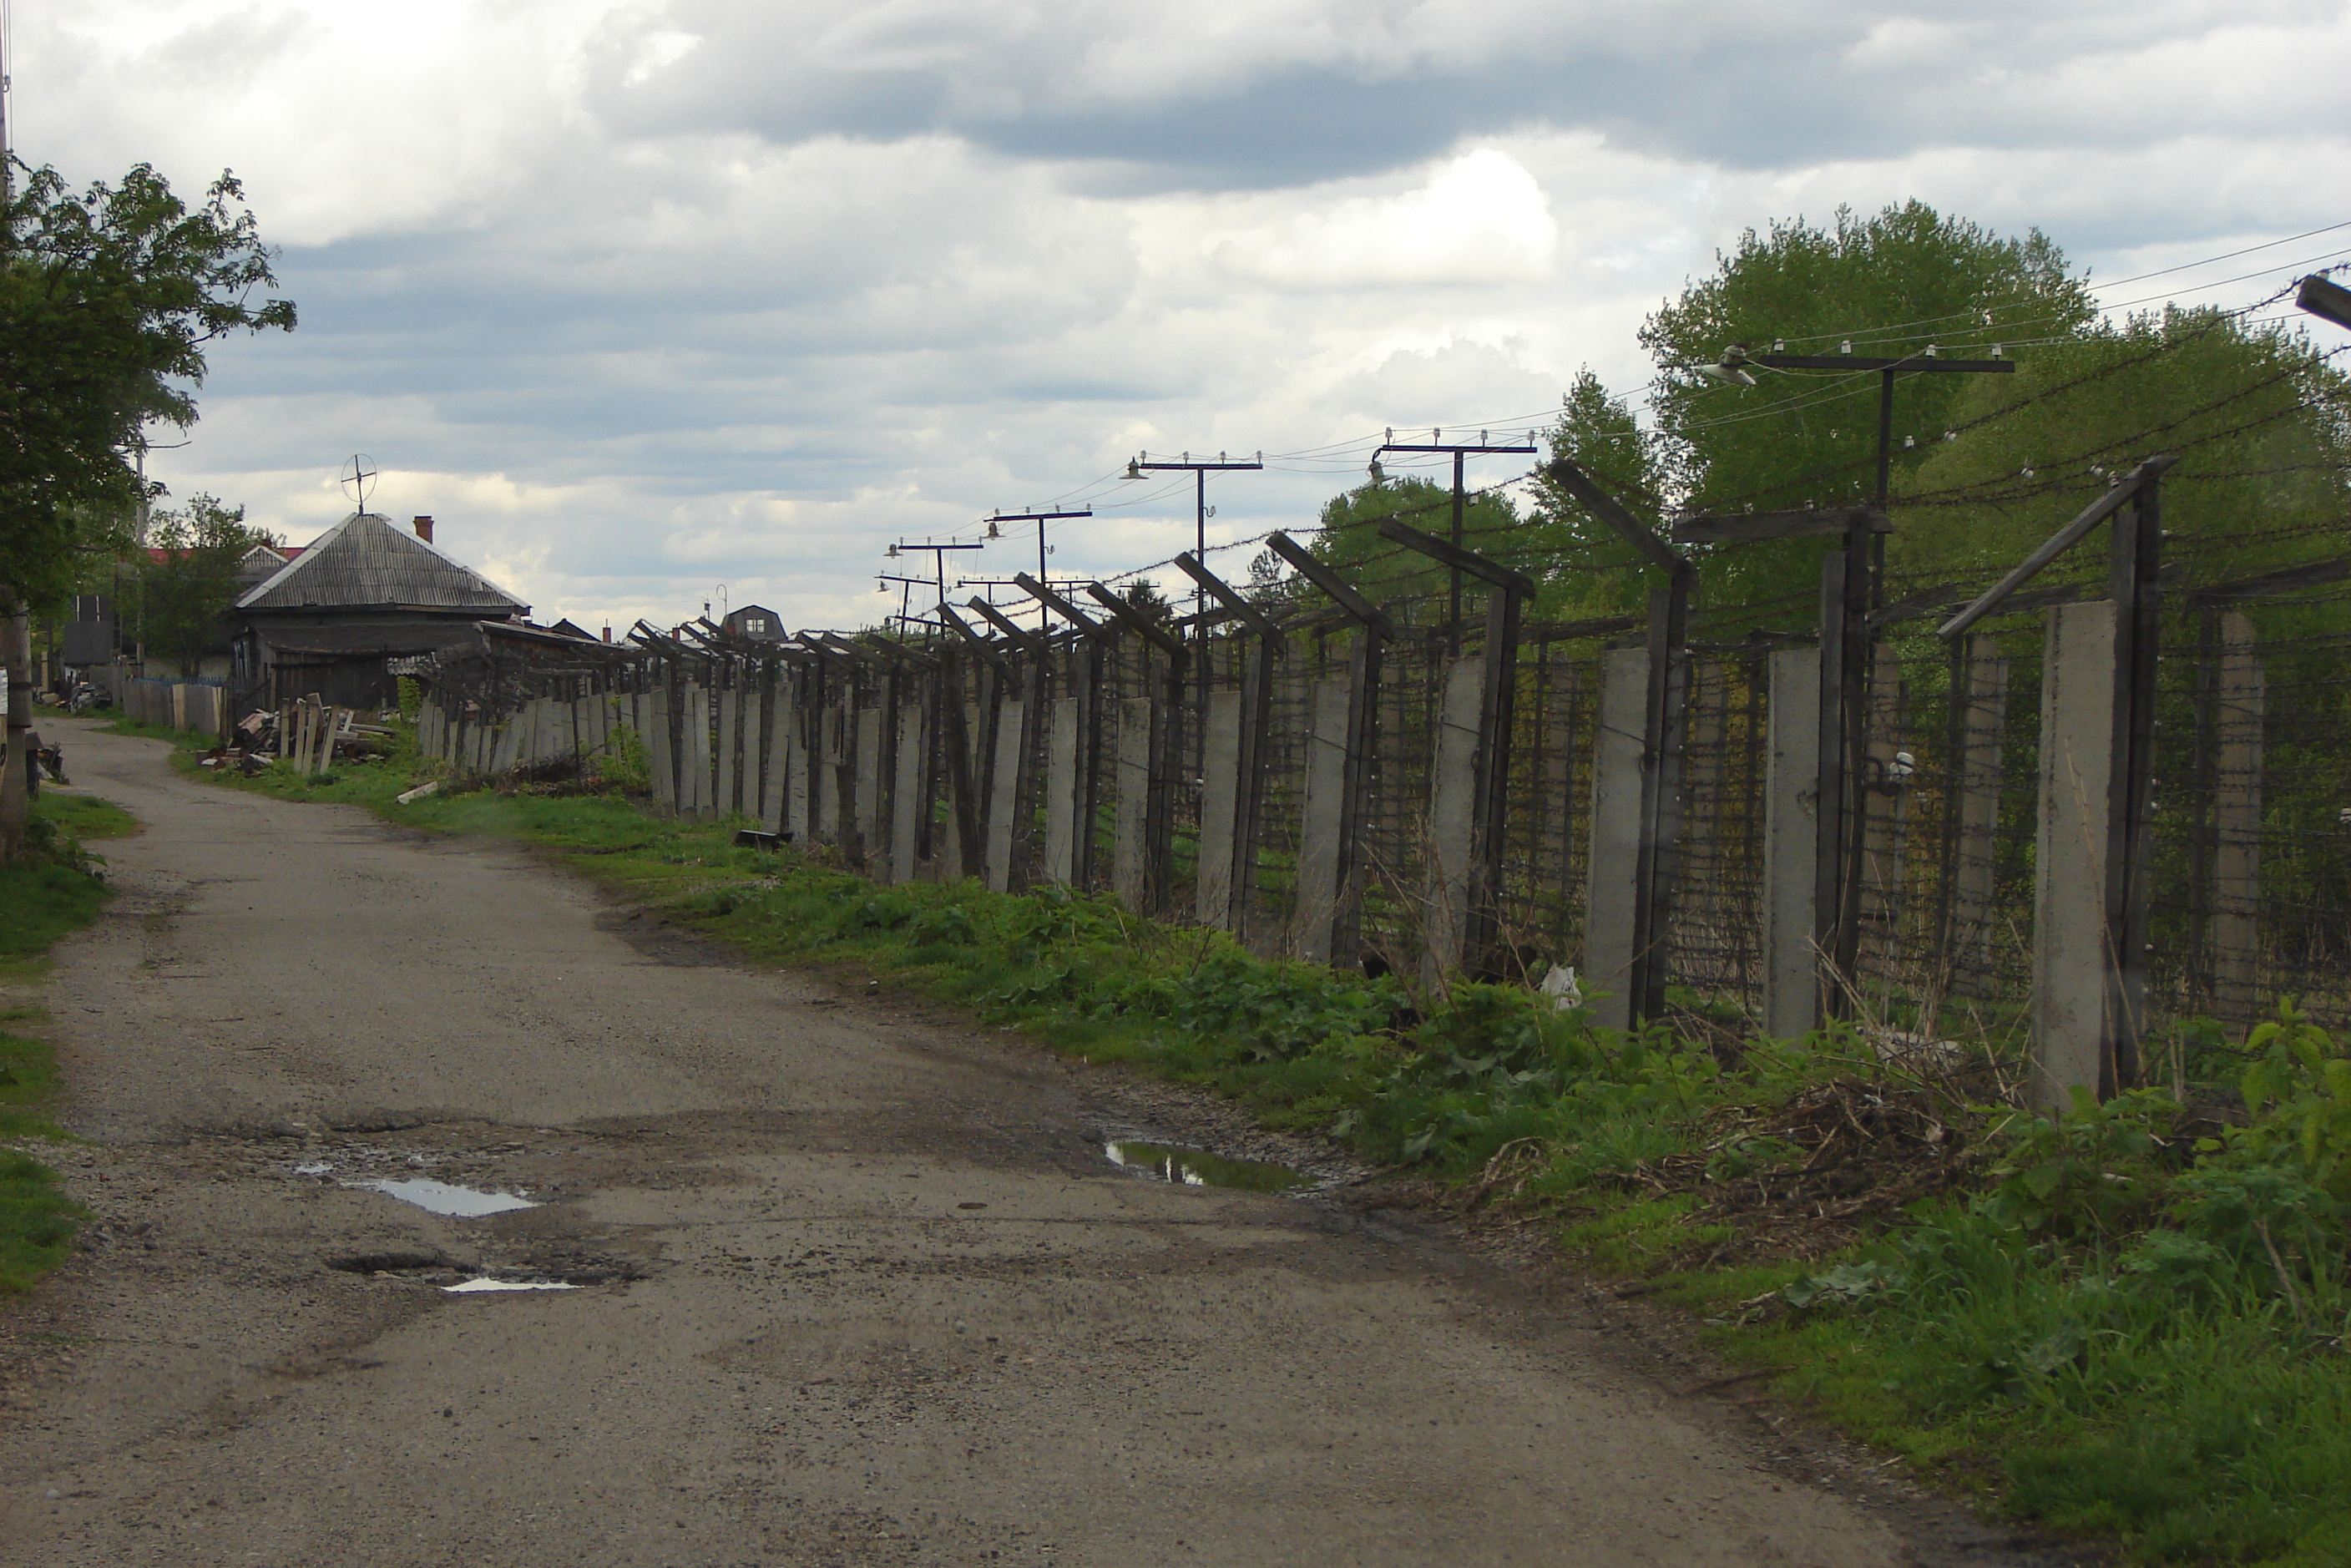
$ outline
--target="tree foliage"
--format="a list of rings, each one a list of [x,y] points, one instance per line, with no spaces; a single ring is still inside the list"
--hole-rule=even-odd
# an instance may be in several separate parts
[[[150,538],[156,554],[141,563],[139,633],[150,654],[173,663],[186,678],[197,675],[204,654],[217,643],[223,619],[238,595],[240,558],[264,536],[245,526],[243,507],[228,509],[209,494],[198,494],[184,508],[157,514]]]
[[[269,294],[277,280],[237,181],[225,172],[193,208],[149,165],[135,166],[114,186],[99,181],[76,194],[53,169],[20,165],[24,187],[6,208],[5,254],[0,254],[0,598],[48,605],[70,590],[79,526],[91,517],[121,518],[141,500],[139,475],[129,457],[151,422],[185,429],[197,417],[193,392],[204,378],[206,345],[229,332],[293,328],[295,305]]]

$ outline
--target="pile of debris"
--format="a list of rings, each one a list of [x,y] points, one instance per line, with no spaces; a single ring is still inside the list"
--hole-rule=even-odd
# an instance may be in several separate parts
[[[236,725],[237,739],[214,748],[202,759],[200,766],[254,774],[282,759],[306,777],[329,771],[337,761],[366,761],[391,756],[395,735],[389,713],[371,716],[376,722],[362,722],[359,711],[329,705],[314,695],[297,699],[277,712],[256,709]]]

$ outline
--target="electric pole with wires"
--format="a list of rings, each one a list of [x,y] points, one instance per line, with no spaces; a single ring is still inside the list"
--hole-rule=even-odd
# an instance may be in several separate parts
[[[1040,580],[1050,581],[1047,558],[1053,550],[1047,538],[1047,524],[1060,520],[1092,517],[1093,514],[1091,508],[1067,509],[1056,508],[1050,511],[1036,510],[1011,513],[995,512],[989,519],[991,538],[997,537],[998,524],[1033,520],[1038,526],[1038,577]],[[1050,632],[1050,610],[1040,602],[1039,608],[1041,632]],[[998,580],[991,585],[1005,585],[1010,580]]]
[[[944,561],[945,554],[950,551],[980,549],[985,548],[984,541],[957,542],[910,541],[902,539],[891,545],[886,552],[888,559],[894,559],[908,552],[929,552],[934,555],[935,570],[933,581],[936,591],[936,603],[944,607],[947,590],[945,581]]]
[[[1215,460],[1193,460],[1186,451],[1176,461],[1150,459],[1147,451],[1130,460],[1124,477],[1137,480],[1148,472],[1191,472],[1196,479],[1196,559],[1206,558],[1205,523],[1211,511],[1205,500],[1205,479],[1208,472],[1258,470],[1264,466],[1261,450],[1251,460],[1233,461],[1221,452]],[[1195,587],[1194,639],[1201,644],[1193,662],[1196,672],[1196,744],[1205,747],[1207,694],[1210,674],[1206,647],[1207,590]]]
[[[1378,459],[1384,453],[1451,455],[1451,542],[1457,550],[1465,549],[1465,510],[1464,468],[1466,456],[1484,455],[1531,455],[1539,451],[1534,432],[1529,432],[1523,444],[1493,444],[1489,432],[1480,430],[1477,443],[1444,443],[1441,428],[1434,428],[1427,443],[1397,443],[1392,426],[1373,456],[1371,470],[1374,481],[1384,477]],[[1450,570],[1447,628],[1448,652],[1455,656],[1459,653],[1463,572],[1458,566]]]

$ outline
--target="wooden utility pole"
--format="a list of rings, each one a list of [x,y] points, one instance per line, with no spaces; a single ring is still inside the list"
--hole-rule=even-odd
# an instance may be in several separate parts
[[[1473,455],[1533,455],[1539,450],[1531,431],[1523,444],[1491,444],[1489,432],[1481,431],[1476,443],[1444,443],[1441,429],[1433,429],[1427,443],[1395,442],[1392,428],[1373,456],[1375,470],[1379,455],[1393,453],[1450,455],[1452,460],[1450,542],[1456,550],[1466,550],[1464,467],[1465,457]],[[1460,644],[1463,570],[1458,566],[1449,571],[1447,655],[1458,656]]]

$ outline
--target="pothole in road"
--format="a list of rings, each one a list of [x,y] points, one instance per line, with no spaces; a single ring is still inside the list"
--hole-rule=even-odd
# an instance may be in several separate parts
[[[328,1268],[341,1272],[435,1287],[446,1293],[468,1294],[580,1290],[626,1282],[644,1276],[643,1269],[624,1260],[569,1250],[516,1259],[461,1261],[438,1251],[417,1249],[389,1249],[330,1256],[322,1260]]]
[[[1105,1156],[1114,1165],[1140,1177],[1185,1186],[1228,1188],[1270,1193],[1289,1191],[1314,1185],[1314,1178],[1291,1167],[1271,1163],[1233,1159],[1200,1149],[1128,1139],[1105,1139],[1103,1145]]]

